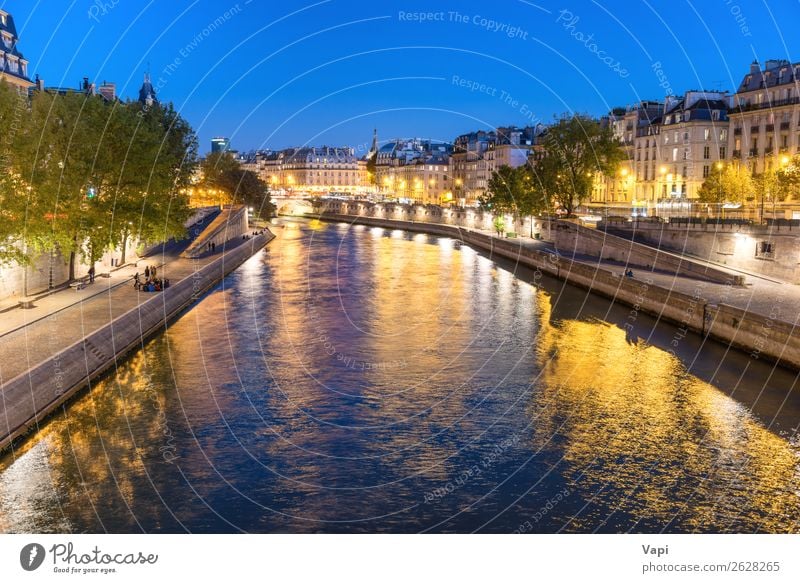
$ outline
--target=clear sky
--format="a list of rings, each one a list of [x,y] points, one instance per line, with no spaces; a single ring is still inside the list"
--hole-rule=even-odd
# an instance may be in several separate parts
[[[600,116],[611,108],[690,89],[735,89],[754,59],[797,59],[800,41],[796,26],[800,12],[799,0],[624,0],[556,2],[545,0],[448,1],[308,0],[0,0],[0,6],[15,17],[21,50],[48,86],[77,86],[83,77],[116,82],[121,96],[135,97],[148,66],[161,99],[172,101],[198,131],[204,153],[212,136],[228,136],[237,150],[309,144],[348,145],[363,150],[368,149],[374,127],[382,140],[416,136],[448,141],[470,130],[551,120],[554,114],[573,110]]]

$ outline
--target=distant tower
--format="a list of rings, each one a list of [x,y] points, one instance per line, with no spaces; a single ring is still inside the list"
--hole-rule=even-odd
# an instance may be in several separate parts
[[[212,138],[211,143],[212,149],[212,153],[217,153],[226,152],[230,151],[230,142],[229,138],[223,137],[215,137],[217,138]]]
[[[143,106],[149,107],[158,102],[157,100],[156,93],[151,81],[149,72],[144,74],[144,81],[139,93],[139,101]]]
[[[367,154],[367,159],[373,158],[378,155],[378,129],[376,128],[372,133],[372,146],[369,150],[369,154]]]

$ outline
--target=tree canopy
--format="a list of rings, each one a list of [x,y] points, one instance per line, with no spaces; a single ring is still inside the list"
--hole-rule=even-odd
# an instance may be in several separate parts
[[[57,248],[70,257],[70,278],[74,278],[74,261],[79,252],[93,262],[106,249],[125,245],[131,235],[147,242],[183,236],[185,222],[190,214],[188,198],[179,192],[191,181],[197,158],[197,139],[189,124],[169,105],[155,104],[145,109],[137,102],[105,101],[103,97],[81,93],[60,94],[36,90],[30,100],[16,96],[0,82],[0,123],[7,124],[10,116],[22,118],[9,140],[0,180],[0,213],[7,217],[0,232],[17,252],[0,251],[0,261],[21,260],[19,249],[48,250]]]
[[[210,200],[225,204],[235,203],[242,204],[252,207],[255,213],[264,218],[269,216],[271,212],[270,193],[268,185],[253,171],[243,169],[240,163],[228,152],[216,152],[208,155],[201,163],[201,173],[203,178],[200,184],[196,185],[196,190],[205,192],[207,198],[210,191],[214,193]]]
[[[730,163],[714,165],[698,192],[698,197],[701,202],[718,204],[744,202],[747,198],[752,196],[754,191],[754,184],[752,174],[747,167],[735,161]]]
[[[482,206],[501,213],[510,213],[520,216],[530,216],[538,214],[547,209],[548,203],[545,191],[540,188],[528,164],[514,168],[504,165],[492,174],[488,182],[486,195],[480,201]]]
[[[590,197],[595,175],[614,176],[621,162],[625,159],[625,152],[609,127],[603,127],[598,121],[582,115],[575,115],[568,117],[563,117],[549,127],[543,141],[539,159],[534,166],[534,179],[544,198],[562,209],[568,216],[573,215],[575,209]]]

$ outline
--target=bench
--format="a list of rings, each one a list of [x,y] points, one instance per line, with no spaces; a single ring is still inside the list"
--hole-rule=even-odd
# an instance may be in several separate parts
[[[74,289],[75,291],[79,291],[85,288],[87,284],[88,283],[84,280],[79,280],[69,284],[70,288]]]

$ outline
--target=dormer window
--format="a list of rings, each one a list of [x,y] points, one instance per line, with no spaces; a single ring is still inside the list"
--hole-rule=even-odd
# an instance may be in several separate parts
[[[0,24],[1,22],[3,26],[7,25],[7,16],[4,14],[0,14]]]

